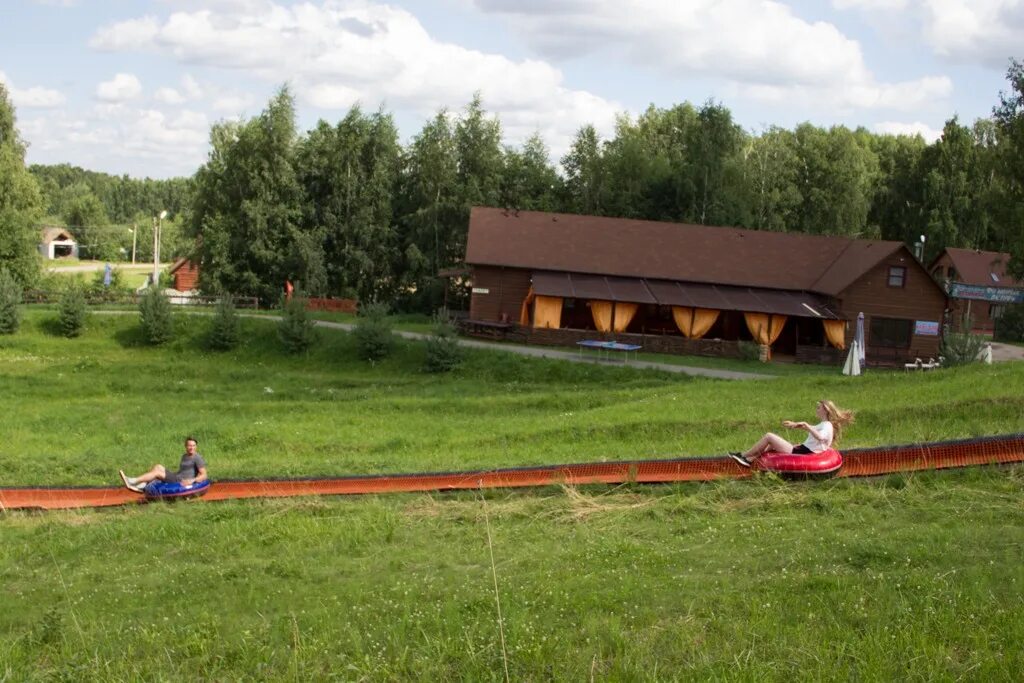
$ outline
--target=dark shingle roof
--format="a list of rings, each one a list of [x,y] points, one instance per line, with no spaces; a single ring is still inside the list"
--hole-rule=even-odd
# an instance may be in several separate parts
[[[625,219],[475,207],[471,211],[466,258],[467,264],[644,278],[838,294],[883,259],[904,246],[899,242],[833,237]]]

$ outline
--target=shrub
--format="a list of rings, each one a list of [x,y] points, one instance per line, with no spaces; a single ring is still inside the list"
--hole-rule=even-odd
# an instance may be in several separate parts
[[[425,372],[436,373],[449,372],[457,368],[463,360],[463,348],[459,345],[456,333],[446,314],[443,313],[435,317],[434,334],[426,341],[426,354],[424,368]]]
[[[965,332],[953,332],[947,330],[941,343],[939,352],[943,359],[943,365],[954,366],[968,364],[976,361],[984,346],[988,341],[986,337]]]
[[[1015,304],[1007,306],[1003,314],[997,319],[995,327],[995,337],[997,341],[1020,342],[1024,342],[1024,304]]]
[[[208,336],[208,343],[211,348],[219,350],[230,350],[236,347],[240,341],[239,330],[239,319],[231,297],[225,295],[218,300],[211,323]]]
[[[168,342],[173,336],[173,315],[170,300],[156,287],[151,286],[145,290],[139,301],[140,318],[142,331],[147,342],[154,345],[158,345]]]
[[[760,360],[760,346],[754,342],[741,340],[737,342],[737,347],[739,356],[742,360],[755,361]]]
[[[283,297],[281,301],[282,318],[278,328],[278,336],[288,353],[295,354],[306,352],[317,340],[314,324],[307,311],[305,298],[294,296],[289,299]]]
[[[22,299],[22,288],[12,274],[5,268],[0,268],[0,334],[13,334],[19,329],[21,318],[20,306]]]
[[[58,326],[62,335],[69,338],[79,337],[84,328],[88,313],[84,291],[78,286],[70,286],[64,291],[59,300],[58,315]]]
[[[359,307],[359,314],[353,334],[356,340],[359,357],[364,360],[374,362],[384,359],[392,352],[395,342],[390,323],[387,317],[388,309],[386,305],[379,303],[371,303]]]

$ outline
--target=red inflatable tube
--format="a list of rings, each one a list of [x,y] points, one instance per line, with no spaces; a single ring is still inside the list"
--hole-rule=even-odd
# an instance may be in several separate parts
[[[842,454],[833,449],[829,449],[819,453],[801,454],[767,453],[753,463],[753,468],[764,471],[774,472],[785,478],[826,478],[836,475],[839,471],[843,464]]]

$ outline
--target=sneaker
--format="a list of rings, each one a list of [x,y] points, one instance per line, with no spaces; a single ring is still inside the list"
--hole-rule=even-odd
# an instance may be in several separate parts
[[[728,456],[738,463],[740,466],[748,468],[751,467],[751,463],[739,452],[728,452]]]
[[[145,486],[141,486],[133,482],[133,480],[126,475],[123,470],[119,470],[119,474],[126,488],[134,492],[139,493],[143,492]]]

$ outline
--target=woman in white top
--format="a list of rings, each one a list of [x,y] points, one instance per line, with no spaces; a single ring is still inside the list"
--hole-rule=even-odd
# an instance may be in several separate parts
[[[761,439],[745,452],[730,452],[729,455],[741,465],[747,467],[766,452],[793,454],[804,454],[817,453],[827,450],[839,441],[843,427],[852,422],[854,416],[852,411],[840,409],[828,399],[817,402],[816,414],[820,422],[814,425],[805,422],[783,421],[782,425],[787,428],[805,430],[808,436],[803,443],[795,446],[785,439],[771,432],[766,433]]]

